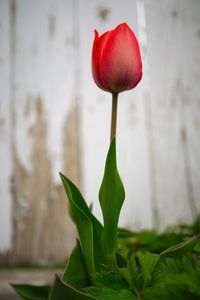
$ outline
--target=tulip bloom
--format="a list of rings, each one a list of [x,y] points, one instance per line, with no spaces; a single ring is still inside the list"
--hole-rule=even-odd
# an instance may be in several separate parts
[[[95,29],[95,34],[92,53],[92,72],[94,80],[98,87],[113,94],[117,94],[120,92],[134,88],[138,84],[141,79],[142,75],[142,65],[140,51],[139,47],[138,42],[135,35],[126,23],[124,23],[119,25],[113,30],[104,33],[103,35],[99,36],[98,32]]]

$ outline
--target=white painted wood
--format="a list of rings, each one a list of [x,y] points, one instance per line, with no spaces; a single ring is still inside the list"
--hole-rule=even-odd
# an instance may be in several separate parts
[[[184,221],[190,222],[200,210],[200,150],[200,117],[199,81],[200,77],[199,57],[200,49],[200,0],[164,0],[127,0],[121,1],[79,0],[46,0],[42,1],[22,0],[0,0],[0,7],[0,211],[0,251],[11,249],[11,234],[17,233],[13,240],[15,255],[19,262],[23,259],[46,263],[65,256],[74,242],[74,232],[68,220],[63,190],[58,174],[60,170],[72,178],[77,178],[78,154],[81,160],[82,192],[89,203],[93,202],[95,214],[102,220],[98,198],[98,193],[102,178],[106,155],[109,145],[111,104],[111,95],[99,89],[93,81],[91,70],[91,54],[94,35],[93,30],[97,29],[100,34],[115,27],[122,22],[127,22],[134,30],[140,41],[144,73],[142,81],[135,90],[120,94],[119,99],[117,142],[118,166],[126,191],[126,200],[122,211],[120,224],[135,229],[155,226],[161,230],[167,226]],[[13,194],[11,194],[11,175],[15,177]],[[45,235],[41,232],[42,228],[52,228]],[[50,247],[53,239],[55,248]]]
[[[137,35],[137,12],[136,1],[128,0],[122,2],[118,1],[99,1],[89,0],[86,5],[84,1],[80,1],[80,22],[81,68],[82,75],[81,80],[82,88],[81,98],[82,150],[82,172],[84,187],[84,193],[87,201],[94,203],[94,211],[100,218],[101,216],[98,199],[98,193],[103,174],[106,155],[109,145],[111,102],[111,95],[99,89],[95,84],[92,78],[91,69],[91,53],[94,35],[93,30],[97,29],[100,34],[108,30],[115,28],[119,23],[126,22],[132,27]],[[147,227],[152,226],[152,218],[150,198],[151,198],[149,175],[148,146],[146,134],[144,98],[139,95],[142,94],[143,82],[135,90],[123,93],[119,95],[118,125],[117,140],[117,149],[119,165],[119,170],[125,186],[126,192],[126,200],[122,212],[120,224],[134,228]],[[101,16],[102,14],[107,16],[104,21]]]
[[[71,145],[65,143],[68,117],[74,105],[74,53],[73,32],[73,1],[59,0],[32,1],[16,0],[15,5],[15,23],[13,27],[14,50],[13,55],[14,72],[13,77],[13,98],[16,124],[14,129],[15,145],[15,185],[16,199],[14,203],[15,216],[14,247],[16,261],[22,262],[28,260],[32,262],[48,263],[52,261],[57,262],[65,258],[74,243],[73,239],[74,233],[67,211],[66,199],[59,175],[59,170],[64,172],[65,158],[69,152],[67,147]],[[52,247],[52,240],[54,235],[54,242]],[[32,238],[29,243],[30,235]]]
[[[0,3],[0,171],[0,238],[0,250],[5,251],[9,249],[11,245],[11,230],[12,226],[11,207],[11,188],[12,166],[12,154],[11,115],[10,110],[11,106],[10,99],[10,32],[9,5],[9,1],[3,0]]]
[[[152,141],[153,145],[154,172],[155,180],[155,197],[158,213],[157,226],[162,229],[169,225],[180,222],[192,220],[192,210],[189,202],[190,198],[187,179],[188,180],[185,156],[185,146],[183,131],[186,125],[183,115],[183,71],[185,47],[184,46],[188,41],[188,37],[182,38],[185,33],[185,20],[183,14],[183,6],[186,15],[194,3],[186,1],[145,1],[146,7],[146,17],[150,76],[151,110],[153,137]],[[190,44],[190,53],[194,51]],[[187,77],[189,81],[190,76],[188,73]]]
[[[183,110],[182,112],[185,124],[185,135],[184,133],[185,141],[185,150],[186,170],[189,199],[193,214],[195,217],[200,211],[200,92],[199,88],[200,74],[199,58],[200,60],[200,1],[196,0],[192,0],[189,4],[186,0],[181,2],[181,11],[180,9],[181,25],[182,29],[180,35],[181,40],[180,44],[181,52],[180,51],[181,61],[182,91]]]
[[[16,41],[16,72],[15,83],[16,87],[15,96],[15,105],[17,125],[16,126],[16,149],[18,158],[23,165],[29,170],[31,170],[31,164],[30,155],[32,144],[29,130],[35,121],[33,105],[36,99],[40,97],[44,106],[44,111],[45,117],[48,123],[47,140],[47,147],[52,165],[52,173],[56,182],[60,181],[58,175],[62,165],[62,127],[65,120],[70,109],[70,105],[74,95],[73,68],[73,63],[72,16],[72,1],[61,0],[57,2],[48,0],[42,1],[27,1],[21,0],[16,2],[17,6]]]

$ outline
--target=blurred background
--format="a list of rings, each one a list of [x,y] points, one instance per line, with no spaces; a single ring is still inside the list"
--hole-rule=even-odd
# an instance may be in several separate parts
[[[111,95],[99,89],[93,81],[91,73],[91,52],[95,28],[101,33],[116,27],[119,23],[127,22],[137,35],[140,44],[143,61],[143,80],[134,90],[120,94],[119,103],[117,141],[118,167],[126,190],[126,199],[121,214],[120,225],[133,229],[152,228],[163,230],[168,226],[182,222],[191,223],[200,211],[200,39],[200,0],[125,0],[121,1],[107,0],[0,0],[0,176],[0,265],[41,264],[55,264],[64,261],[74,245],[76,233],[67,211],[67,201],[59,176],[60,170],[77,184],[89,205],[93,203],[94,213],[102,220],[98,200],[98,192],[103,174],[105,159],[109,144],[110,117],[111,111]]]

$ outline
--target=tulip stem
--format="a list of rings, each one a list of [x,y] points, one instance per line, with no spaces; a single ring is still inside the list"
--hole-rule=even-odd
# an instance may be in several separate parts
[[[118,93],[113,93],[112,96],[112,108],[111,125],[110,139],[110,143],[111,143],[113,139],[116,135],[116,131],[117,117],[117,111],[118,97]]]

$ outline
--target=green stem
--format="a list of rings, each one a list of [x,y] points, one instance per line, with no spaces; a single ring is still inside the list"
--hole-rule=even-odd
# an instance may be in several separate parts
[[[138,289],[134,289],[135,292],[138,300],[142,299],[141,298],[140,291]]]
[[[166,249],[160,253],[160,255],[164,255],[164,254],[172,252],[180,249],[184,247],[194,241],[198,239],[200,239],[200,233],[188,239],[187,240],[177,244],[173,246]]]
[[[113,139],[116,135],[116,131],[117,117],[117,111],[118,97],[118,93],[113,93],[112,96],[112,108],[111,125],[110,139],[110,143],[111,143]]]

